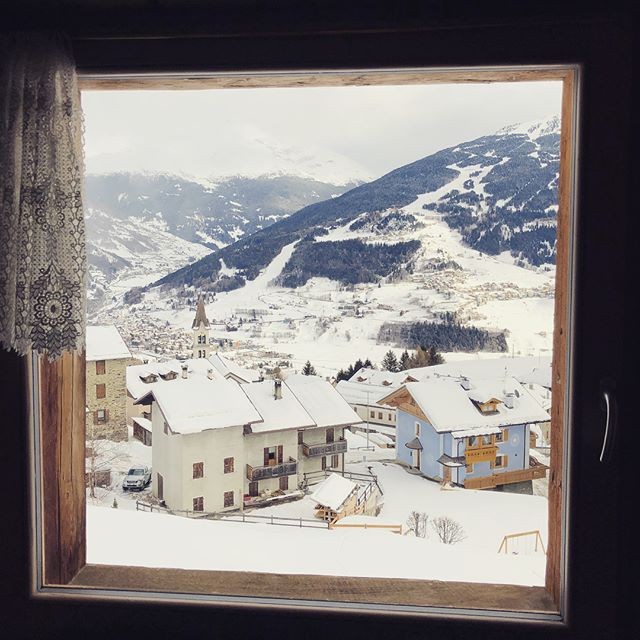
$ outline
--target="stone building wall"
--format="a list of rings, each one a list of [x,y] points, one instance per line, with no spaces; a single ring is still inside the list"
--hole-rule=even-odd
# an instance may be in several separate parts
[[[104,360],[105,372],[101,374],[97,374],[97,361],[87,361],[86,403],[87,407],[86,419],[87,439],[96,438],[107,438],[117,441],[126,440],[128,436],[126,412],[127,395],[126,388],[126,367],[133,364],[140,364],[137,360],[130,358]],[[103,423],[96,420],[96,414],[97,410],[107,410],[106,419]],[[105,397],[101,399],[97,398],[97,388],[98,384],[105,384]]]

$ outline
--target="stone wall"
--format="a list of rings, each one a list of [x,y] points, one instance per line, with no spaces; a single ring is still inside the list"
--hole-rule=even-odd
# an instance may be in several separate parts
[[[91,440],[92,436],[96,438],[107,438],[117,441],[127,440],[128,435],[126,413],[127,394],[126,389],[126,367],[133,364],[138,364],[137,360],[129,358],[105,360],[105,373],[97,374],[97,361],[87,361],[86,401],[87,409],[86,420],[87,440]],[[107,419],[100,423],[95,420],[95,412],[102,409],[107,410]],[[105,384],[105,397],[101,399],[97,398],[97,388],[98,384]]]

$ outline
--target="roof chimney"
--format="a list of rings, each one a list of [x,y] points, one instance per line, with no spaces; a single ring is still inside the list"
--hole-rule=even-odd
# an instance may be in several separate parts
[[[282,381],[278,379],[274,379],[274,399],[279,400],[277,399],[282,399]]]
[[[183,379],[187,379],[188,377],[188,365],[186,364],[182,364],[181,366],[182,372],[181,376]]]
[[[470,382],[468,378],[462,375],[461,380],[461,385],[464,390],[471,390],[472,387]]]
[[[512,409],[514,408],[515,404],[515,394],[512,392],[507,392],[504,396],[504,404],[507,408]]]
[[[207,376],[209,380],[213,380],[214,378],[214,372],[213,368],[209,368],[207,371]]]

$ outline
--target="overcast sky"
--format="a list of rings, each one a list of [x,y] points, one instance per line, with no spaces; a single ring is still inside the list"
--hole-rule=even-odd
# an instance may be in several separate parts
[[[83,91],[87,172],[94,173],[117,171],[159,171],[188,175],[203,179],[235,174],[254,175],[271,172],[297,172],[327,180],[370,179],[439,150],[493,132],[506,125],[531,121],[560,113],[561,82],[315,88],[229,89],[198,91]]]

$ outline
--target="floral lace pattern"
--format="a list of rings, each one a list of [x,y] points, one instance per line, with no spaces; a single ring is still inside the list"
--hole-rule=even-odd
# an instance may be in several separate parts
[[[0,36],[0,345],[24,355],[31,349],[52,359],[67,350],[84,349],[86,254],[82,190],[83,169],[82,112],[74,63],[68,45],[61,36],[44,34]]]

